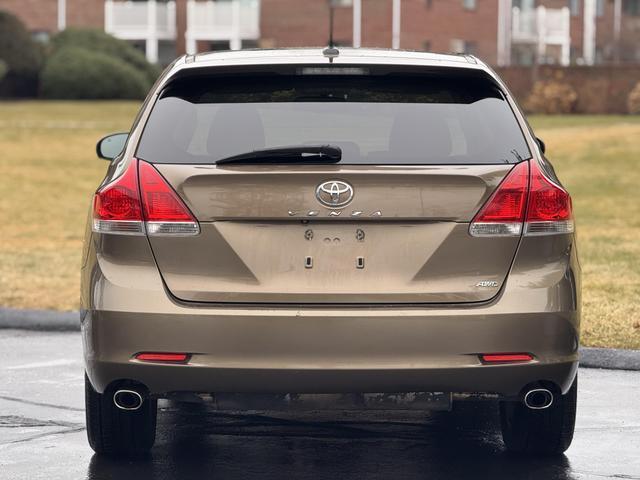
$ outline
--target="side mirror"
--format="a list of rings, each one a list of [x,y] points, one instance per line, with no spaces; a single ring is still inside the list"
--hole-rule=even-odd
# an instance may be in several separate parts
[[[129,135],[128,133],[115,133],[107,136],[101,139],[96,146],[96,152],[99,158],[108,160],[112,160],[118,156],[124,149]]]
[[[546,151],[546,146],[543,140],[537,137],[536,136],[536,140],[540,149],[540,151],[544,154]]]

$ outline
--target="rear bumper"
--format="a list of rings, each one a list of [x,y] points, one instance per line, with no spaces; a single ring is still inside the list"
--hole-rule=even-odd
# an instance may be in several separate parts
[[[449,392],[487,392],[516,396],[527,383],[542,380],[553,381],[564,391],[569,387],[577,368],[576,333],[570,320],[557,315],[499,315],[490,317],[454,311],[445,315],[422,311],[381,311],[356,309],[342,312],[315,310],[288,310],[259,310],[175,315],[107,312],[91,312],[83,323],[88,374],[95,388],[101,392],[112,382],[121,379],[133,379],[146,385],[152,394],[161,395],[176,391],[206,392],[305,393],[442,391]],[[150,364],[137,361],[132,356],[141,351],[189,352],[192,357],[187,365]],[[477,354],[487,352],[532,352],[536,358],[532,363],[509,365],[482,365]]]
[[[173,392],[249,393],[446,392],[483,392],[515,397],[527,383],[543,380],[552,381],[565,393],[572,383],[577,368],[579,328],[579,272],[574,250],[560,246],[567,255],[545,264],[516,261],[500,295],[489,304],[449,307],[426,307],[194,306],[175,303],[166,291],[145,239],[140,237],[139,250],[128,248],[127,254],[136,256],[136,260],[112,262],[90,250],[83,268],[82,329],[87,373],[95,389],[101,393],[113,382],[127,378],[145,384],[153,395],[163,396]],[[142,352],[186,352],[192,354],[188,365],[149,364],[134,360],[135,353]],[[529,352],[536,358],[528,364],[482,365],[477,354],[499,352]],[[524,240],[518,256],[528,259]]]

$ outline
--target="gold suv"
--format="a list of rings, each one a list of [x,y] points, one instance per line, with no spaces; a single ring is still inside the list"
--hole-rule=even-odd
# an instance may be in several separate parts
[[[86,368],[87,427],[90,445],[101,454],[131,454],[147,450],[154,444],[157,399],[188,397],[210,402],[213,408],[298,407],[306,402],[380,408],[445,408],[470,393],[499,400],[504,441],[509,450],[532,453],[562,453],[571,443],[575,416],[580,310],[580,278],[570,197],[544,156],[544,144],[536,138],[505,85],[488,67],[474,57],[363,49],[298,49],[215,53],[182,57],[166,70],[148,96],[130,132],[108,136],[98,143],[98,155],[111,161],[105,178],[95,194],[87,227],[82,270],[82,327]]]

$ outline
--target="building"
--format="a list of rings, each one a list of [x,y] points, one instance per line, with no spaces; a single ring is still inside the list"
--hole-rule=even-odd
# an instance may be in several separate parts
[[[579,64],[626,63],[640,63],[640,0],[512,0],[511,35],[511,63],[519,64],[542,63]]]
[[[584,64],[640,62],[640,0],[334,0],[334,39],[337,44],[368,47],[386,47],[475,54],[494,65],[529,64]],[[0,0],[0,8],[12,12],[21,18],[35,37],[44,41],[52,34],[69,26],[100,28],[139,47],[151,62],[167,63],[177,55],[207,50],[265,47],[318,46],[327,44],[329,35],[329,0]]]

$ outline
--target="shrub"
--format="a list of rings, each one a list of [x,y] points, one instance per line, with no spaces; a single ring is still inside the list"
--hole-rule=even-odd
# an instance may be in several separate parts
[[[144,97],[148,89],[148,79],[140,72],[130,65],[105,53],[95,52],[79,47],[65,47],[56,51],[50,56],[42,73],[42,95],[48,98],[63,99],[139,99]]]
[[[4,62],[6,69],[4,78],[0,82],[0,96],[36,96],[38,88],[38,77],[43,59],[42,47],[34,41],[21,22],[14,16],[6,12],[0,11],[0,59]]]
[[[69,28],[55,36],[52,40],[52,45],[53,51],[68,47],[81,47],[92,52],[102,53],[119,59],[141,72],[148,81],[148,87],[149,89],[161,72],[158,66],[150,64],[142,53],[124,40],[118,39],[100,30],[94,29],[89,29]]]
[[[561,114],[572,113],[576,105],[578,96],[575,90],[569,85],[559,79],[537,81],[525,103],[525,109],[532,113]]]
[[[628,110],[630,114],[640,114],[640,83],[639,81],[631,91],[629,95],[627,100]]]

